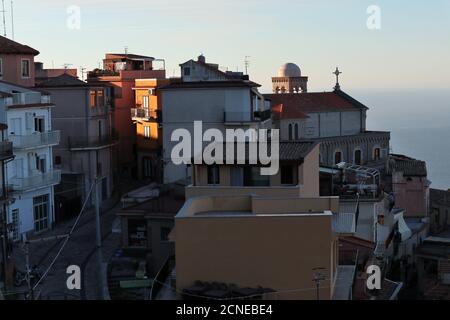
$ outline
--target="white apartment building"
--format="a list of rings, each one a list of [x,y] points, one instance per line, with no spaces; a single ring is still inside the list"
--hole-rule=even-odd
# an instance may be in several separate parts
[[[218,65],[207,63],[204,56],[200,56],[197,61],[190,60],[180,65],[182,77],[180,82],[173,82],[169,85],[162,88],[163,130],[164,183],[171,183],[191,177],[191,169],[181,165],[175,165],[171,160],[172,149],[178,142],[171,141],[172,132],[177,129],[187,129],[194,137],[194,121],[202,121],[204,131],[212,128],[217,129],[224,133],[226,129],[235,129],[239,128],[245,130],[252,128],[256,129],[260,128],[271,129],[271,117],[270,102],[263,97],[258,91],[259,84],[248,80],[248,76],[235,72],[223,72],[219,70]]]
[[[52,131],[51,124],[51,110],[54,106],[51,102],[48,94],[35,90],[0,81],[0,92],[4,93],[0,101],[1,116],[7,125],[7,139],[13,143],[14,160],[8,163],[6,167],[7,183],[14,200],[8,207],[8,220],[13,226],[15,240],[19,240],[20,234],[33,232],[38,233],[50,229],[54,220],[54,186],[60,183],[61,177],[60,171],[53,168],[53,158],[52,147],[58,144],[60,139],[59,131]]]

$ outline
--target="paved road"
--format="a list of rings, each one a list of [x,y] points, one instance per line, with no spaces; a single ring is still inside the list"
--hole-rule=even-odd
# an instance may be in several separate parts
[[[95,210],[88,210],[83,215],[78,225],[64,249],[45,279],[37,288],[37,292],[41,292],[42,299],[95,299],[99,298],[99,286],[100,284],[97,265],[95,223]],[[120,207],[120,203],[111,209],[103,211],[101,216],[103,247],[103,261],[107,262],[115,251],[120,247],[120,234],[111,233],[112,225],[115,218],[115,213]],[[61,247],[64,240],[60,239],[43,242],[30,244],[30,265],[39,265],[42,272],[47,269]],[[67,289],[66,281],[68,276],[65,271],[69,265],[77,265],[81,268],[82,284],[81,290],[71,290]],[[52,236],[56,235],[67,234],[75,221],[72,221],[58,225],[54,230],[38,235],[39,238]],[[17,265],[21,270],[25,270],[25,257],[20,245],[15,247],[14,254]],[[26,285],[16,290],[27,290]],[[112,199],[109,204],[111,207]]]

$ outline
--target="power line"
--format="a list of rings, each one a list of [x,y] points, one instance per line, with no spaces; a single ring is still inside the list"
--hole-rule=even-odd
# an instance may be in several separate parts
[[[48,274],[51,269],[56,262],[59,257],[70,239],[76,227],[79,222],[82,215],[92,192],[96,183],[94,182],[91,186],[90,190],[81,209],[81,210],[69,233],[65,239],[58,252],[55,257],[41,277],[37,282],[31,290],[35,290],[37,287]]]

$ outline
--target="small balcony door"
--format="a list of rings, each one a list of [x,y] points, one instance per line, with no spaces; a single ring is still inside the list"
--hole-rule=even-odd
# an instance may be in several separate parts
[[[12,118],[11,121],[11,125],[9,133],[11,135],[21,135],[22,133],[22,125],[21,118]]]
[[[41,133],[45,132],[45,119],[41,117],[37,117],[39,118],[35,118],[34,121],[35,132],[39,132]]]

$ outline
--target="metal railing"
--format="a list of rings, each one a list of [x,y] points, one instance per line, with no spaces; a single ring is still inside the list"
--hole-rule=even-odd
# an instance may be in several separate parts
[[[55,145],[59,144],[60,140],[60,131],[49,131],[42,133],[38,132],[28,135],[9,135],[8,139],[13,143],[14,149],[22,149],[35,148],[40,147],[46,145]]]
[[[151,119],[155,120],[160,123],[162,122],[162,114],[161,110],[152,110],[144,108],[131,108],[131,116],[132,118],[145,119],[151,120]]]
[[[118,140],[116,136],[114,135],[107,135],[109,136],[95,137],[68,137],[68,143],[69,149],[80,149],[87,148],[85,149],[94,148],[99,148],[109,146],[115,144]]]
[[[61,180],[61,170],[50,170],[49,172],[36,174],[31,176],[18,178],[19,177],[12,178],[9,182],[11,183],[13,191],[23,191],[31,189],[40,187],[44,187],[58,184]]]

